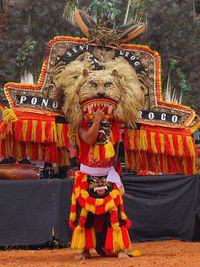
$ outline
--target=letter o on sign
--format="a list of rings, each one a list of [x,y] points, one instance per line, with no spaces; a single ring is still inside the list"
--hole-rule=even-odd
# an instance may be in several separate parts
[[[153,112],[151,112],[148,114],[148,118],[152,120],[152,118],[153,120],[155,116]]]
[[[37,103],[37,98],[35,97],[34,96],[31,100],[31,104],[34,105]]]
[[[175,123],[178,121],[178,116],[177,115],[173,115],[172,118],[172,122]]]
[[[54,109],[58,108],[58,102],[56,101],[54,101],[52,105],[52,106]]]

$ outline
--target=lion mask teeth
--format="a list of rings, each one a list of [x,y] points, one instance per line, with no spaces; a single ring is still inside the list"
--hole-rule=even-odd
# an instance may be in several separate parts
[[[94,192],[98,191],[99,190],[107,190],[109,188],[106,186],[99,186],[101,187],[96,187],[94,188]]]
[[[110,114],[111,115],[116,107],[116,102],[109,99],[102,99],[95,98],[97,99],[91,99],[82,103],[83,112],[86,114],[92,114],[99,109],[103,109],[106,114]]]

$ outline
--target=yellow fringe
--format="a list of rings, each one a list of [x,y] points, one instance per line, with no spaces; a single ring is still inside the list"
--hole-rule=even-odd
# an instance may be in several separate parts
[[[160,133],[159,136],[161,148],[161,153],[164,154],[165,146],[164,134]]]
[[[100,160],[99,146],[100,145],[95,144],[93,147],[93,158],[98,161]]]
[[[33,120],[32,123],[31,139],[32,142],[35,142],[36,140],[36,132],[38,121],[37,120]]]
[[[18,160],[22,160],[22,156],[21,143],[19,142],[17,142],[16,151],[17,158]]]
[[[120,213],[122,220],[126,220],[127,218],[126,214],[123,212]]]
[[[113,199],[112,199],[105,205],[105,209],[106,213],[107,211],[112,209],[116,207],[115,203]]]
[[[94,215],[96,211],[96,209],[95,205],[86,203],[85,209],[89,212],[92,212]]]
[[[75,194],[77,199],[78,198],[80,194],[80,190],[81,191],[80,187],[76,187],[75,190]]]
[[[60,123],[56,125],[57,127],[57,143],[58,147],[62,147],[63,146],[62,133],[63,128],[63,124],[60,124]]]
[[[115,151],[112,143],[109,140],[109,142],[101,146],[104,146],[105,152],[105,159],[111,158],[115,155]],[[93,158],[98,161],[99,161],[101,157],[100,156],[100,145],[96,144],[94,144],[93,147]]]
[[[10,157],[12,153],[11,152],[11,144],[10,140],[6,140],[5,143],[6,153],[6,157]]]
[[[188,146],[190,154],[191,157],[195,157],[196,156],[195,153],[193,142],[191,137],[190,136],[186,136],[186,139]]]
[[[57,136],[57,130],[55,122],[50,123],[53,125],[51,125],[52,127],[52,142],[57,142],[58,141]]]
[[[122,194],[120,194],[120,204],[123,204]]]
[[[108,158],[112,158],[115,154],[114,148],[111,142],[109,141],[108,143],[104,145],[105,151],[105,158],[107,159]]]
[[[113,252],[115,253],[125,249],[123,241],[123,239],[120,227],[118,227],[115,231],[113,228]]]
[[[42,138],[41,139],[42,143],[46,141],[46,132],[45,134],[46,126],[46,121],[42,121],[42,134],[41,132]]]
[[[8,131],[12,133],[12,123],[17,121],[18,119],[16,115],[12,109],[4,109],[4,111],[2,113],[2,117],[5,124],[7,124],[8,128]]]
[[[89,197],[89,193],[85,190],[81,190],[81,194],[83,198],[83,199],[87,199]]]
[[[73,221],[73,223],[76,219],[76,213],[75,212],[71,212],[70,215],[69,219]]]
[[[112,190],[109,194],[110,195],[112,199],[116,199],[119,194],[119,191],[115,189],[116,190]]]
[[[104,199],[100,198],[96,198],[95,202],[95,206],[99,206],[103,205],[104,201]]]
[[[155,136],[155,132],[151,132],[150,134],[151,146],[153,153],[156,154],[158,153],[156,143]]]
[[[110,140],[113,144],[114,143],[114,139],[113,132],[111,131],[110,136]]]
[[[148,150],[148,146],[147,135],[145,130],[140,130],[140,138],[139,149],[145,151],[147,151]]]
[[[80,216],[82,216],[87,217],[88,211],[87,213],[86,209],[82,208],[81,211]]]
[[[70,166],[69,157],[69,153],[66,148],[62,148],[61,153],[62,151],[61,162],[61,166]]]
[[[72,205],[76,205],[76,197],[74,193],[72,193],[71,199],[71,203]]]
[[[170,144],[171,150],[173,157],[175,155],[175,151],[173,143],[173,138],[172,134],[168,134],[168,139]]]
[[[178,140],[178,146],[179,156],[183,156],[184,154],[183,147],[183,143],[182,136],[180,135],[177,136]]]
[[[84,248],[86,243],[85,236],[85,228],[82,228],[78,225],[74,230],[72,238],[71,248],[74,249],[82,249]]]
[[[87,175],[84,175],[81,181],[83,182],[87,182]]]
[[[111,224],[114,231],[119,231],[120,227],[119,226],[119,222],[117,222],[112,224]]]
[[[26,137],[28,124],[28,120],[23,120],[22,129],[23,141],[26,141]]]

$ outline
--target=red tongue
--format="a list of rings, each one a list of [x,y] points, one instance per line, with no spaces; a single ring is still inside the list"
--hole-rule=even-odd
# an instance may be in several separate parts
[[[98,189],[97,192],[99,195],[103,195],[105,193],[105,189]]]

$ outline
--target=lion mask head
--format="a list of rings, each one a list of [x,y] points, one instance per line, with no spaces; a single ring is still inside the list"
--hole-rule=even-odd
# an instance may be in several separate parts
[[[94,102],[98,99],[112,100],[116,103],[115,108],[113,111],[113,115],[114,119],[120,122],[125,123],[131,126],[134,124],[138,116],[138,112],[144,104],[144,96],[146,93],[135,71],[125,59],[119,57],[107,63],[104,63],[104,70],[92,70],[89,65],[86,66],[84,61],[76,60],[65,66],[57,66],[54,76],[54,81],[56,88],[64,93],[64,98],[63,111],[66,117],[72,124],[77,125],[83,120],[83,103],[94,98]]]

